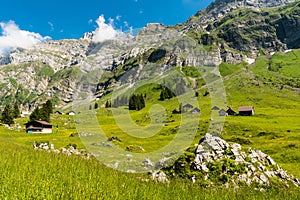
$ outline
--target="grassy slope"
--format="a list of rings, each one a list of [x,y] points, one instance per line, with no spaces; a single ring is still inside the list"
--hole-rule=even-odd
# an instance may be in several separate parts
[[[166,199],[182,198],[186,199],[197,198],[216,198],[216,192],[221,199],[243,198],[252,199],[279,198],[278,192],[282,199],[295,199],[299,198],[299,190],[270,190],[266,193],[260,193],[249,188],[241,189],[237,191],[217,189],[199,189],[199,186],[186,183],[181,180],[175,181],[168,185],[142,182],[138,179],[143,175],[124,174],[102,166],[95,161],[85,161],[75,157],[69,158],[63,156],[34,151],[30,149],[34,140],[54,143],[56,148],[64,147],[70,143],[75,143],[80,148],[85,148],[78,137],[68,137],[71,133],[76,132],[74,121],[71,117],[63,115],[61,116],[53,116],[52,123],[59,126],[58,134],[44,135],[29,135],[22,132],[10,131],[0,126],[1,137],[0,148],[1,162],[0,197],[9,197],[50,199],[60,197],[64,199],[68,198],[91,197],[108,198],[112,199],[121,198],[133,199],[137,198]],[[281,86],[290,84],[289,80],[281,77],[289,77],[288,74],[294,74],[297,81],[299,70],[299,61],[296,56],[291,60],[291,53],[285,55],[276,54],[270,58],[260,58],[255,64],[250,66],[241,65],[232,67],[225,65],[220,66],[220,70],[224,77],[224,83],[226,88],[228,105],[232,106],[235,111],[239,105],[251,105],[255,107],[256,115],[249,117],[227,117],[222,137],[230,141],[240,143],[245,147],[253,147],[269,154],[290,173],[300,177],[300,158],[299,147],[300,135],[299,112],[300,108],[299,93]],[[119,145],[124,148],[129,145],[142,145],[146,151],[152,151],[164,145],[173,138],[173,129],[179,125],[180,116],[171,114],[172,109],[179,107],[176,99],[172,99],[162,102],[157,100],[160,92],[147,92],[147,107],[139,112],[131,112],[132,119],[140,125],[144,126],[148,124],[147,112],[150,107],[157,103],[163,105],[168,112],[167,124],[160,133],[148,140],[137,140],[121,131],[115,123],[113,117],[108,114],[108,110],[103,108],[96,111],[100,124],[107,136],[118,136],[123,140]],[[199,90],[200,95],[198,101],[201,109],[200,126],[194,142],[196,143],[206,131],[209,123],[211,105],[209,96],[202,96],[205,88]],[[275,73],[280,76],[274,76],[274,71],[268,70],[268,65],[279,57],[282,61],[280,70]],[[140,92],[143,93],[150,88],[141,88]],[[19,119],[18,123],[23,124],[27,120]]]
[[[259,192],[251,188],[242,188],[238,190],[217,188],[202,189],[191,183],[180,180],[175,181],[169,184],[161,184],[153,182],[141,181],[146,177],[143,175],[121,173],[117,171],[104,167],[95,160],[82,160],[81,158],[64,156],[37,151],[6,142],[0,141],[0,153],[1,157],[0,168],[0,198],[3,199],[97,199],[247,199],[273,199],[277,198],[284,199],[295,199],[299,198],[299,194],[295,188],[288,190],[283,190],[279,192],[276,188],[271,189],[267,192]]]
[[[300,155],[299,151],[300,131],[299,115],[300,105],[300,94],[289,89],[285,89],[285,84],[289,87],[298,84],[299,72],[300,68],[299,61],[299,51],[294,51],[287,54],[276,54],[270,58],[261,58],[253,65],[248,67],[245,71],[225,82],[229,105],[231,105],[236,111],[238,106],[247,105],[254,105],[256,113],[255,116],[247,117],[227,117],[224,134],[224,138],[233,140],[238,137],[251,142],[250,144],[245,144],[246,147],[251,146],[260,149],[269,154],[281,165],[291,173],[299,177],[300,175]],[[282,66],[280,71],[274,72],[267,67],[279,58]],[[294,81],[291,86],[290,78]]]

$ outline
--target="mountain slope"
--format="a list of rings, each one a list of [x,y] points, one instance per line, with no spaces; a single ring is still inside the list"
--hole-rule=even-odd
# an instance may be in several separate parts
[[[292,0],[273,1],[256,1],[252,0],[242,1],[235,1],[231,0],[221,1],[217,0],[206,9],[200,11],[185,23],[174,27],[166,27],[160,24],[149,24],[134,37],[123,35],[116,39],[99,43],[95,43],[91,40],[92,34],[86,34],[81,40],[71,40],[49,41],[29,49],[17,49],[10,53],[0,57],[1,75],[2,104],[7,104],[8,100],[17,99],[27,109],[33,108],[45,99],[54,98],[58,105],[62,106],[72,102],[74,93],[80,85],[80,81],[92,79],[91,83],[90,92],[100,97],[112,91],[115,86],[125,83],[119,80],[127,71],[135,68],[136,72],[126,80],[132,83],[144,77],[139,72],[146,65],[155,64],[159,66],[153,68],[159,75],[173,67],[180,66],[218,66],[223,62],[234,64],[245,62],[252,63],[260,55],[268,55],[278,51],[283,52],[290,48],[300,48],[300,2]],[[43,69],[43,76],[38,72],[38,68]]]

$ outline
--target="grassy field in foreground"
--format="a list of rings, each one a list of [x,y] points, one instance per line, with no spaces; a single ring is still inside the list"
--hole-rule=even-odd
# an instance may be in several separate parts
[[[173,181],[169,184],[163,184],[145,180],[149,177],[142,174],[132,174],[122,173],[106,167],[100,164],[95,160],[85,160],[75,156],[70,157],[35,150],[8,142],[0,141],[0,199],[300,199],[299,189],[295,188],[291,188],[281,189],[271,188],[266,191],[262,192],[249,188],[232,189],[218,188],[202,188],[189,182],[182,180],[177,180]]]

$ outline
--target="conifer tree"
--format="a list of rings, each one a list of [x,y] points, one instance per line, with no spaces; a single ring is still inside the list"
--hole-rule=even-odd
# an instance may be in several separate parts
[[[16,118],[20,117],[20,113],[19,106],[18,102],[15,102],[13,109],[13,118]]]
[[[176,96],[168,87],[164,87],[161,92],[160,95],[160,99],[159,100],[171,99],[172,98]]]
[[[39,109],[40,108],[36,107],[29,117],[30,119],[30,121],[39,120],[40,118]]]
[[[50,122],[50,116],[52,108],[52,103],[51,106],[51,110],[50,108],[50,104],[49,102],[47,103],[48,102],[44,103],[40,109],[37,106],[35,109],[31,114],[30,117],[30,121],[39,120]]]
[[[10,105],[6,105],[3,112],[2,113],[2,121],[4,124],[8,124],[10,126],[12,124],[14,124],[13,117],[12,109],[11,109]]]
[[[53,108],[52,101],[51,100],[47,100],[46,104],[45,105],[45,109],[47,109],[47,111],[46,112],[50,114],[54,113],[53,112]]]
[[[44,103],[43,107],[39,110],[39,120],[50,122],[50,113],[49,113],[47,108]]]
[[[136,97],[134,93],[130,98],[129,101],[129,110],[136,110],[136,103],[135,100],[136,102]]]
[[[49,107],[49,103],[47,103],[49,100],[44,104],[43,103],[42,109],[40,111],[40,120],[41,120],[45,121],[50,122],[50,116],[52,108],[52,102],[51,105],[51,110]]]
[[[145,101],[142,94],[138,95],[133,94],[130,98],[129,101],[129,110],[140,110],[144,108],[145,106]]]

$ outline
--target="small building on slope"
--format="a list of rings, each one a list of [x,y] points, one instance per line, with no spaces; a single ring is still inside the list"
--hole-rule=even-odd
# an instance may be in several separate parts
[[[227,112],[223,109],[219,110],[219,116],[227,116]]]
[[[52,133],[52,124],[49,123],[45,121],[35,120],[30,122],[29,122],[25,124],[26,128],[26,133],[43,133],[41,134],[48,133]]]
[[[200,114],[200,109],[199,108],[195,108],[191,110],[190,113],[195,114]]]
[[[231,116],[235,116],[236,114],[236,113],[230,106],[226,111],[227,115]]]
[[[238,109],[238,111],[240,116],[253,116],[254,114],[254,107],[252,106],[240,106]]]

